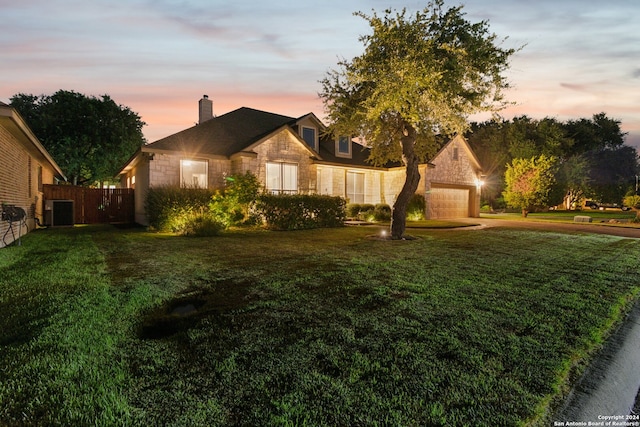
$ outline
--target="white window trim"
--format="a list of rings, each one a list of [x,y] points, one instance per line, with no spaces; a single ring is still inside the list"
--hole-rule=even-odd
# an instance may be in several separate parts
[[[288,162],[265,162],[265,180],[267,187],[269,184],[268,165],[278,165],[280,169],[279,173],[280,181],[280,189],[267,188],[268,191],[274,194],[295,194],[299,193],[299,167],[298,163]],[[295,190],[287,190],[283,189],[283,169],[284,165],[295,166],[296,177],[295,178]]]
[[[365,203],[366,197],[366,175],[364,172],[357,170],[347,170],[345,173],[345,198],[349,199],[349,203]],[[348,191],[348,178],[349,174],[356,174],[362,176],[362,202],[357,202],[350,199]],[[353,193],[356,194],[358,193]]]
[[[338,136],[335,140],[335,153],[336,157],[348,158],[352,158],[352,149],[351,138],[347,136]],[[348,152],[346,153],[340,151],[340,138],[344,138],[342,137],[347,138],[348,142]]]

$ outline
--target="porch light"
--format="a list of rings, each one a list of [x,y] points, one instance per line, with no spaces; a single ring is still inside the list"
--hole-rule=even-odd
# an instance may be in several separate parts
[[[476,178],[475,183],[477,188],[479,189],[483,188],[482,187],[485,183],[482,179]]]

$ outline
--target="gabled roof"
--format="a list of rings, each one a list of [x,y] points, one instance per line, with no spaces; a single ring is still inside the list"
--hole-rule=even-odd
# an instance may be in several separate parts
[[[477,171],[481,171],[482,167],[477,157],[467,141],[462,135],[458,134],[446,143],[432,159],[431,162],[436,161],[437,157],[441,155],[447,148],[450,144],[457,143],[461,145],[467,154],[472,165]]]
[[[374,167],[368,160],[370,153],[370,149],[358,143],[351,141],[351,157],[345,157],[337,156],[335,152],[336,145],[334,139],[328,135],[322,138],[319,145],[319,155],[323,161],[321,163],[337,164],[341,165],[362,167],[369,168]]]
[[[230,156],[235,153],[242,151],[267,135],[284,126],[294,125],[297,119],[290,117],[243,107],[206,121],[200,124],[164,138],[145,146],[144,151],[162,150],[167,151],[178,151],[211,155]]]

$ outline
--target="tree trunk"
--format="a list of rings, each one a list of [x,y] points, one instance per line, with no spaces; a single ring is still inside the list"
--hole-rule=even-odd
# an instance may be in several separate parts
[[[529,210],[525,208],[523,208],[522,211],[522,217],[526,218],[528,216]]]
[[[406,214],[408,205],[418,186],[420,178],[419,169],[419,160],[415,152],[414,148],[417,136],[415,129],[407,123],[405,123],[404,135],[401,139],[402,153],[402,160],[406,167],[406,180],[394,204],[393,209],[391,223],[391,238],[395,240],[403,239],[406,226]]]

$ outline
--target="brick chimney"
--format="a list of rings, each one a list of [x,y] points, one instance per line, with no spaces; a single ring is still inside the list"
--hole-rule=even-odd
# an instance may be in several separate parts
[[[203,95],[202,99],[199,100],[199,124],[204,122],[213,118],[213,105],[212,101],[208,99],[208,95]]]

